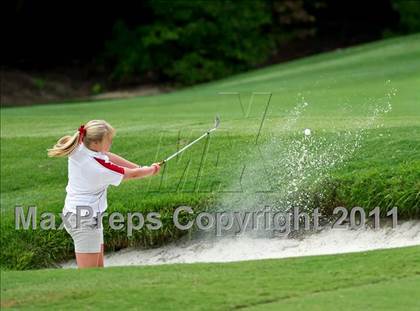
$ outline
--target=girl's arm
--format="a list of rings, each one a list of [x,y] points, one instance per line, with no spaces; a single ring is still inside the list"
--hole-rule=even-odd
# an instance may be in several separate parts
[[[120,156],[110,152],[105,152],[105,153],[109,158],[110,161],[117,165],[122,166],[126,168],[135,169],[133,168],[138,168],[141,166],[127,160]]]
[[[125,168],[124,172],[124,176],[123,178],[124,180],[131,179],[136,179],[143,178],[145,177],[154,175],[158,173],[160,169],[160,166],[156,163],[155,163],[150,166],[146,166],[134,168]]]

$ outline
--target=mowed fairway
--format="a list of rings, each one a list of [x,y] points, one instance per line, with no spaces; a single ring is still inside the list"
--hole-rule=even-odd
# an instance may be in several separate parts
[[[406,218],[419,216],[420,170],[420,35],[412,35],[319,55],[246,73],[218,81],[162,95],[128,99],[1,109],[1,264],[3,268],[24,269],[48,267],[59,261],[73,257],[72,241],[64,230],[40,230],[18,231],[14,229],[14,207],[18,205],[25,207],[36,206],[38,215],[45,211],[59,213],[62,209],[67,179],[67,163],[65,159],[48,159],[46,151],[61,136],[74,133],[79,125],[91,119],[105,119],[117,129],[112,151],[140,164],[147,165],[170,154],[211,126],[215,115],[220,114],[222,121],[221,128],[211,140],[206,162],[202,163],[203,143],[194,147],[179,159],[167,164],[165,174],[148,179],[127,182],[116,188],[110,187],[108,195],[109,211],[138,211],[142,212],[159,211],[163,216],[163,228],[156,232],[141,230],[128,239],[124,231],[114,231],[105,226],[105,242],[108,251],[136,244],[147,247],[166,243],[182,234],[171,225],[172,210],[180,204],[192,206],[197,211],[211,206],[211,198],[218,198],[217,185],[224,189],[235,188],[240,171],[242,157],[255,138],[260,126],[263,139],[271,133],[284,137],[302,134],[302,130],[307,127],[313,130],[314,135],[327,135],[366,127],[362,145],[344,164],[331,170],[331,177],[336,187],[330,202],[339,203],[347,207],[361,206],[369,210],[379,205],[383,213],[394,206],[399,206],[399,215]],[[295,106],[305,101],[309,103],[307,109],[290,128],[283,128]],[[390,102],[393,110],[377,117],[374,124],[370,124],[372,107],[385,105]],[[271,98],[263,127],[261,123],[269,94]],[[241,95],[242,109],[237,96],[225,93],[237,92]],[[253,99],[248,115],[248,103]],[[56,272],[71,274],[76,272]]]
[[[319,310],[390,309],[418,310],[420,306],[419,294],[420,290],[420,247],[406,248],[330,256],[321,256],[274,260],[253,261],[221,264],[183,264],[140,267],[115,267],[104,270],[95,269],[87,270],[63,270],[49,269],[29,271],[2,272],[2,307],[18,307],[30,309],[72,310],[76,308],[95,310],[130,309],[145,310],[229,310],[233,309],[254,310]]]

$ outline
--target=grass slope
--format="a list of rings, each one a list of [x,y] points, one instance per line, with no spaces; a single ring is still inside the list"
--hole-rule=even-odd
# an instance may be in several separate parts
[[[130,99],[1,109],[1,265],[6,268],[23,269],[49,266],[55,262],[72,256],[72,241],[65,231],[15,231],[13,209],[17,205],[38,207],[38,216],[42,211],[60,212],[64,202],[67,170],[65,159],[47,159],[46,150],[61,136],[74,133],[79,125],[91,119],[106,119],[118,130],[112,150],[140,164],[149,164],[166,156],[210,127],[215,114],[220,113],[223,126],[209,145],[209,152],[203,166],[200,166],[204,143],[194,147],[180,158],[165,167],[165,173],[150,179],[128,182],[117,188],[110,187],[108,195],[110,212],[159,211],[163,216],[164,227],[159,232],[139,231],[129,240],[122,231],[113,231],[105,226],[105,238],[108,251],[134,244],[148,247],[176,239],[181,233],[170,224],[173,208],[181,204],[191,206],[197,211],[205,209],[220,195],[215,189],[236,190],[241,172],[242,161],[247,162],[247,152],[255,139],[268,97],[263,94],[256,94],[248,115],[243,113],[254,92],[272,92],[271,101],[261,135],[267,141],[272,133],[284,138],[300,135],[303,128],[309,127],[320,136],[364,128],[363,145],[343,165],[332,169],[329,186],[320,186],[328,190],[323,201],[318,203],[326,210],[339,204],[349,207],[362,206],[368,209],[380,206],[383,214],[394,206],[399,206],[399,217],[418,217],[420,212],[420,93],[420,35],[392,39],[311,57],[250,72],[168,94]],[[369,106],[387,103],[392,88],[397,90],[396,96],[391,96],[392,111],[369,126]],[[309,105],[303,115],[287,129],[283,127],[297,103],[308,100]],[[236,95],[220,95],[221,92],[240,92],[243,110]]]
[[[268,260],[213,264],[185,264],[133,267],[116,267],[104,269],[68,270],[49,269],[43,270],[2,272],[2,308],[15,307],[26,309],[58,309],[63,310],[85,307],[93,310],[130,309],[153,310],[222,310],[233,309],[256,310],[302,309],[321,310],[352,310],[360,308],[366,309],[418,310],[420,306],[418,295],[420,291],[420,247],[406,248],[337,255],[304,257],[278,260]]]

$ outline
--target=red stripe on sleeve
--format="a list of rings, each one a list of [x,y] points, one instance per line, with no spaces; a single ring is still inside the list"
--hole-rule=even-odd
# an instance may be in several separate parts
[[[111,162],[106,162],[105,160],[98,158],[94,157],[95,160],[100,164],[106,168],[121,174],[125,174],[124,167],[119,166]]]

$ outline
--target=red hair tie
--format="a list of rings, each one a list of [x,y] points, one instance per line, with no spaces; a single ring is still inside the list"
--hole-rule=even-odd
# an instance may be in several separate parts
[[[84,125],[81,125],[78,130],[79,132],[79,143],[81,143],[86,133],[86,128],[85,130]]]

